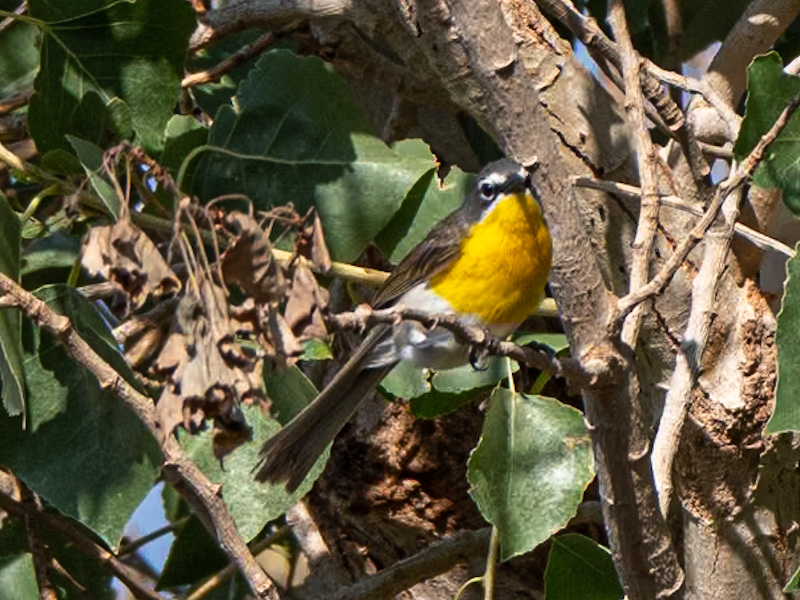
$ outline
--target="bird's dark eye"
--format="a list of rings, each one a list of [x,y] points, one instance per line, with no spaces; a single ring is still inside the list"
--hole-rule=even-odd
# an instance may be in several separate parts
[[[489,181],[484,181],[479,183],[478,189],[481,199],[486,202],[491,202],[495,199],[496,191],[495,185]]]

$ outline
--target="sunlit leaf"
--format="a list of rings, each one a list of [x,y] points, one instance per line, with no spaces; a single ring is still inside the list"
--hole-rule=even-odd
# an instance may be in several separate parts
[[[797,255],[787,261],[787,276],[780,311],[777,317],[776,339],[778,363],[778,369],[774,409],[765,429],[765,433],[772,434],[792,430],[800,430],[800,406],[798,390],[800,390],[800,356],[797,352],[797,342],[800,331],[800,259]]]
[[[222,485],[221,492],[235,520],[239,530],[245,539],[252,539],[268,521],[277,518],[304,496],[321,473],[328,458],[328,451],[319,459],[304,481],[293,494],[287,494],[282,484],[254,483],[252,469],[258,463],[260,445],[280,429],[278,421],[265,416],[259,408],[244,406],[243,410],[252,432],[253,441],[242,445],[221,460],[215,456],[211,430],[194,436],[182,435],[181,444],[186,452],[212,481]]]
[[[586,487],[594,477],[593,458],[589,436],[580,412],[553,399],[540,396],[527,396],[498,387],[492,395],[481,439],[469,462],[468,475],[472,496],[484,517],[498,529],[501,543],[501,559],[505,560],[531,550],[562,528],[575,513]]]
[[[755,147],[762,135],[768,131],[792,98],[800,92],[800,77],[784,73],[780,56],[772,52],[755,58],[748,69],[748,88],[745,117],[734,150],[737,160],[741,160]],[[800,166],[796,158],[800,153],[800,115],[794,114],[786,127],[767,150],[764,159],[756,170],[752,181],[758,186],[764,188],[781,188],[785,204],[796,216],[800,216]]]

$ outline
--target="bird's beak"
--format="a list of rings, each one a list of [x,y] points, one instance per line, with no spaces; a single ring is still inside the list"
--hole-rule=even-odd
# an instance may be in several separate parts
[[[523,169],[522,169],[508,178],[508,179],[503,186],[501,192],[508,193],[519,191],[521,191],[526,188],[531,189],[532,187],[528,173]]]

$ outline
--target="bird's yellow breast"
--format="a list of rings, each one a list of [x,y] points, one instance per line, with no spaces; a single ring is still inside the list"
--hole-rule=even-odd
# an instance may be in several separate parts
[[[463,241],[461,254],[452,265],[432,278],[430,284],[433,291],[448,301],[456,312],[475,316],[486,325],[517,325],[534,312],[540,303],[549,274],[551,262],[551,239],[538,204],[529,193],[517,193],[500,198],[489,214],[472,228],[471,235]]]

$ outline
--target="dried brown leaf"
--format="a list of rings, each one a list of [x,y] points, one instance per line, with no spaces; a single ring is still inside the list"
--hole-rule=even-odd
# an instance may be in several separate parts
[[[269,337],[275,347],[277,354],[276,358],[280,359],[286,364],[291,364],[302,351],[302,346],[282,315],[281,315],[276,306],[270,306],[268,310],[268,317]]]
[[[127,218],[123,217],[113,225],[93,227],[88,233],[84,241],[82,263],[91,275],[99,275],[116,284],[126,293],[132,306],[137,309],[144,303],[150,294],[159,297],[165,294],[178,291],[181,287],[180,282],[148,236]]]
[[[157,416],[160,427],[160,431],[166,438],[172,431],[172,430],[183,422],[183,400],[179,395],[174,392],[171,385],[166,385],[156,405]]]
[[[291,330],[301,339],[316,338],[324,338],[328,335],[323,316],[328,306],[328,292],[319,286],[305,259],[300,258],[296,262],[292,282],[289,292],[284,317]]]
[[[139,367],[147,362],[160,349],[168,331],[163,327],[152,327],[136,337],[128,338],[123,346],[124,355],[129,364],[134,368]]]
[[[196,430],[205,418],[213,418],[219,426],[235,431],[243,428],[243,420],[237,405],[244,400],[263,397],[261,386],[263,362],[260,354],[237,343],[235,334],[240,323],[230,318],[225,291],[207,278],[198,280],[200,297],[191,294],[181,299],[175,312],[173,330],[153,366],[153,371],[167,376],[167,389],[180,399],[180,410],[176,413],[176,407],[169,404],[164,408],[166,422],[172,427],[182,422],[187,429]],[[165,399],[173,403],[173,398],[165,392]]]
[[[222,270],[226,283],[237,283],[245,293],[252,297],[258,303],[267,303],[281,300],[285,289],[285,279],[279,264],[274,258],[268,237],[252,217],[239,213],[231,213],[226,221],[240,231],[238,235],[222,256]]]
[[[321,219],[315,211],[313,225],[310,238],[311,243],[310,256],[311,268],[315,271],[321,273],[326,273],[330,270],[332,262],[330,254],[325,241]]]

